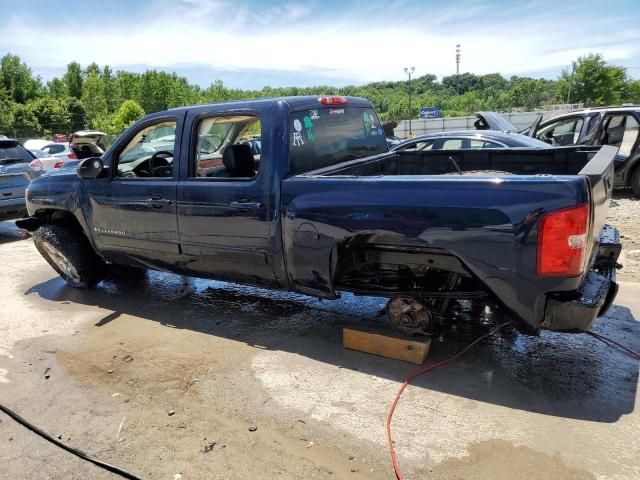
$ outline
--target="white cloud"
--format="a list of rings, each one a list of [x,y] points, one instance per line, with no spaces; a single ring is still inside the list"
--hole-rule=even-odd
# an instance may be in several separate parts
[[[586,9],[578,10],[574,7],[512,6],[500,10],[475,2],[463,6],[455,2],[438,7],[402,1],[390,4],[373,2],[339,8],[293,2],[283,5],[252,7],[229,1],[182,0],[178,2],[159,0],[128,19],[80,20],[68,16],[51,31],[36,11],[31,18],[11,18],[0,30],[3,49],[18,54],[36,70],[59,68],[74,59],[85,65],[93,61],[116,68],[140,64],[151,68],[208,68],[214,70],[262,70],[287,72],[318,78],[318,83],[328,82],[332,78],[351,79],[358,82],[403,78],[402,66],[416,66],[416,74],[433,73],[442,76],[454,72],[455,43],[462,43],[462,71],[516,73],[554,70],[567,65],[577,56],[591,52],[602,52],[607,60],[622,63],[640,58],[640,33],[631,26],[639,20],[630,16],[606,19],[592,18]]]

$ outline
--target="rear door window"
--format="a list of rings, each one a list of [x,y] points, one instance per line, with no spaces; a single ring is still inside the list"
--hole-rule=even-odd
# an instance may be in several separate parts
[[[443,141],[440,148],[444,150],[456,150],[466,148],[468,148],[468,140],[464,140],[459,138],[448,139]]]
[[[258,116],[229,114],[231,115],[221,115],[204,118],[198,123],[198,135],[196,144],[195,161],[190,178],[241,179],[248,180],[256,177],[260,166],[262,141],[261,123]]]
[[[289,172],[293,174],[298,174],[337,164],[346,161],[382,153],[388,151],[385,135],[381,124],[373,108],[359,107],[348,107],[339,105],[337,106],[292,112],[290,119],[289,132],[290,156]]]

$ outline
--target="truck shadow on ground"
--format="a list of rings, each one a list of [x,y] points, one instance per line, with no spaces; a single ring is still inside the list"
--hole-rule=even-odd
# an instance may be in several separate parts
[[[52,302],[67,301],[104,308],[113,311],[95,324],[98,329],[126,314],[156,322],[174,328],[185,329],[242,342],[259,348],[291,352],[329,364],[400,382],[416,369],[415,365],[342,349],[342,327],[362,327],[383,332],[391,330],[382,311],[386,302],[382,299],[345,294],[340,300],[324,301],[300,295],[150,271],[140,279],[102,282],[95,290],[83,291],[70,288],[58,277],[31,287],[24,295],[36,294]],[[638,362],[603,344],[591,336],[543,332],[540,337],[523,336],[507,326],[458,362],[419,378],[413,384],[418,387],[521,410],[555,416],[599,422],[615,422],[623,415],[633,412],[638,381]],[[428,363],[449,357],[505,319],[481,304],[459,303],[453,306],[449,323],[434,339]],[[606,317],[596,323],[595,330],[636,350],[640,349],[640,324],[625,306],[614,306]]]

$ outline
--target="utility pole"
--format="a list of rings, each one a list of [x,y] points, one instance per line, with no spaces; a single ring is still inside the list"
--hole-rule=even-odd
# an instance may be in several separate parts
[[[456,75],[459,75],[459,68],[461,56],[461,46],[460,44],[456,44]]]
[[[405,67],[404,70],[408,75],[408,89],[409,111],[409,137],[413,136],[412,135],[412,122],[411,124],[412,119],[411,96],[411,76],[414,71],[415,71],[415,67]]]

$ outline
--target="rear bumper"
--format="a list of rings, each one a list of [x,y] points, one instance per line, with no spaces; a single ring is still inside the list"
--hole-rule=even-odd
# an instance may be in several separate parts
[[[14,197],[16,198],[4,199],[0,199],[0,220],[5,220],[17,218],[20,218],[27,215],[27,210],[25,201],[25,197]]]
[[[544,318],[541,327],[549,330],[583,332],[590,330],[593,323],[597,317],[604,315],[613,302],[618,290],[616,279],[617,260],[621,249],[620,239],[618,230],[610,226],[605,226],[601,235],[600,242],[597,255],[591,269],[586,276],[579,289],[573,292],[558,292],[547,295]]]

